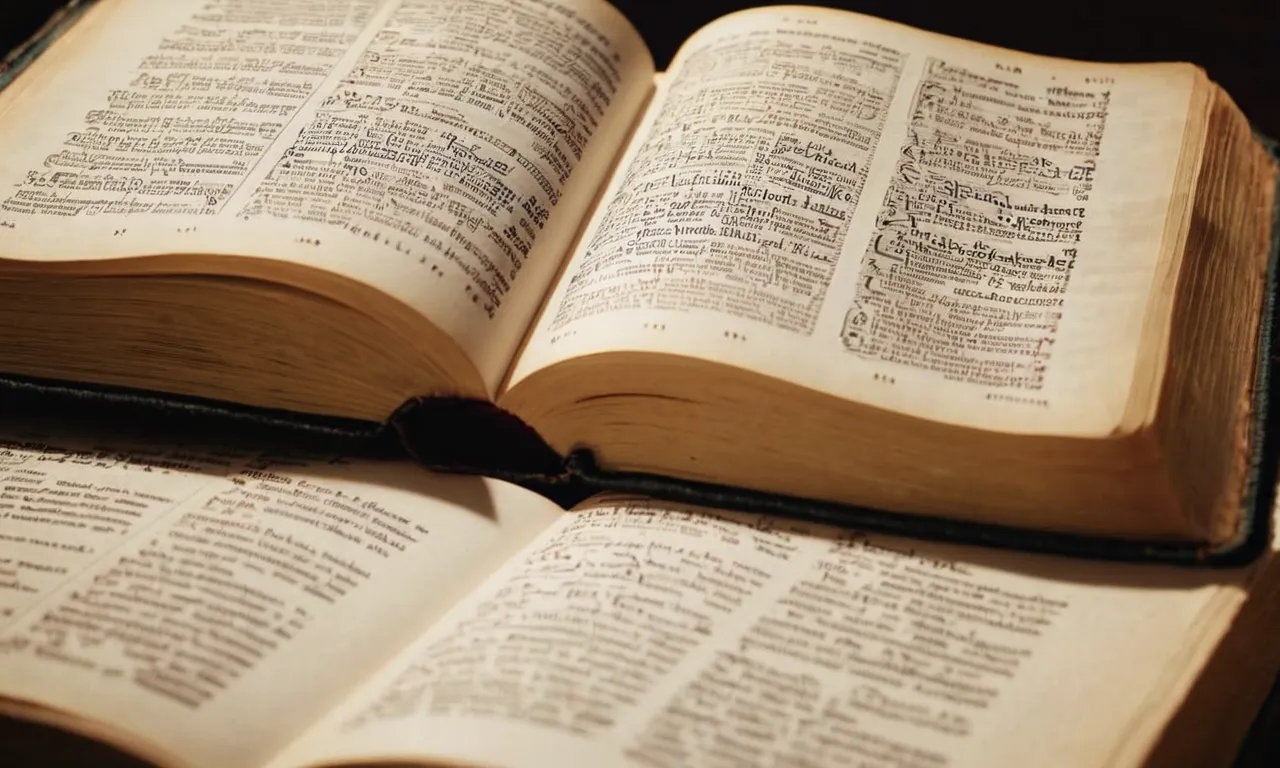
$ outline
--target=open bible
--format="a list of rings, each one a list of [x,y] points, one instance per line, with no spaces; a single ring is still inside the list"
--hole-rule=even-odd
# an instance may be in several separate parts
[[[22,753],[21,721],[91,738],[48,739],[31,764],[100,764],[102,742],[157,766],[276,768],[355,764],[521,766],[875,765],[890,768],[1227,764],[1280,663],[1280,575],[1273,549],[1249,567],[1215,570],[1086,561],[916,542],[767,516],[689,508],[636,497],[601,496],[567,512],[537,494],[487,477],[435,475],[408,461],[384,462],[122,438],[109,442],[9,431],[0,443],[0,700],[7,760]]]
[[[835,10],[778,6],[726,16],[695,33],[660,77],[642,41],[618,11],[598,0],[387,1],[102,0],[0,95],[0,366],[14,388],[78,386],[299,414],[352,428],[390,424],[429,466],[633,491],[730,507],[808,510],[859,523],[858,510],[888,510],[890,524],[912,530],[970,524],[1058,533],[1060,550],[1096,538],[1122,543],[1119,552],[1203,559],[1250,541],[1264,411],[1276,165],[1227,95],[1191,64],[1101,65],[1019,54]]]

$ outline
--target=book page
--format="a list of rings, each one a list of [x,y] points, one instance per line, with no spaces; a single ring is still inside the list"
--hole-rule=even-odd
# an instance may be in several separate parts
[[[0,455],[0,710],[56,713],[57,725],[82,728],[158,763],[211,767],[261,764],[335,704],[364,677],[399,651],[559,514],[552,503],[508,484],[476,478],[446,478],[407,463],[354,461],[330,457],[266,456],[253,451],[5,437]]]
[[[497,385],[652,86],[653,65],[642,41],[622,15],[602,0],[268,0],[109,0],[77,28],[74,47],[54,47],[55,64],[40,66],[0,107],[0,142],[8,148],[0,162],[0,254],[26,262],[89,261],[168,254],[171,258],[120,265],[80,265],[100,271],[209,272],[207,255],[230,255],[297,263],[350,277],[418,310],[460,342],[486,378]],[[220,262],[217,270],[255,277],[279,276],[267,262]]]
[[[1176,684],[1225,628],[1216,615],[1239,606],[1250,572],[1208,574],[1181,569],[1082,562],[912,542],[789,521],[616,498],[597,501],[558,522],[303,740],[271,763],[274,767],[401,759],[509,766],[620,765],[673,768],[682,766],[871,765],[886,768],[1101,765],[1127,740],[1151,739],[1150,725],[1136,720],[1151,696],[1157,709],[1177,706]],[[1028,717],[1051,691],[1052,715]]]
[[[1098,434],[1114,428],[1127,403],[1146,302],[1155,274],[1195,77],[1192,66],[1091,65],[1020,54],[826,9],[780,8],[737,13],[706,26],[682,48],[602,205],[543,314],[509,384],[558,361],[608,351],[666,352],[725,363],[856,401],[930,419],[1010,431]]]

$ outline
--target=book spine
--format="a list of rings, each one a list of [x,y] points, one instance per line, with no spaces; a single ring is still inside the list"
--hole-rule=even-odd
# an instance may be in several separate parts
[[[420,397],[407,402],[389,420],[405,451],[421,464],[435,471],[462,474],[476,474],[515,483],[545,496],[567,509],[579,503],[597,491],[593,485],[568,470],[565,459],[543,440],[537,431],[512,414],[488,402],[456,397]]]

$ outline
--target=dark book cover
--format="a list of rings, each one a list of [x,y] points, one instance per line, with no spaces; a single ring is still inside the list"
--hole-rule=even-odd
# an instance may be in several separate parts
[[[26,40],[12,49],[0,59],[0,91],[23,71],[66,30],[73,25],[95,0],[68,0],[66,5],[57,10]],[[1,53],[6,46],[0,46]]]

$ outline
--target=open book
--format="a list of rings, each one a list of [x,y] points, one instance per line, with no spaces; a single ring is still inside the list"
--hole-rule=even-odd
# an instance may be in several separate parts
[[[387,1],[102,0],[0,97],[0,370],[23,380],[117,387],[401,427],[413,449],[436,465],[469,464],[454,444],[508,443],[503,431],[419,429],[413,406],[434,402],[487,403],[533,435],[534,452],[504,469],[555,478],[578,449],[621,486],[654,478],[976,523],[1215,548],[1244,539],[1261,394],[1257,389],[1276,167],[1230,99],[1194,65],[1097,65],[1019,54],[839,11],[785,6],[728,15],[693,35],[661,78],[636,31],[600,0]]]
[[[1211,570],[1110,563],[919,543],[763,516],[700,510],[607,495],[567,513],[535,493],[489,478],[433,475],[413,463],[360,461],[137,441],[110,443],[8,433],[0,448],[0,713],[91,736],[161,766],[277,768],[358,763],[493,766],[631,766],[870,765],[886,768],[1227,764],[1280,663],[1280,569],[1273,550],[1248,568]]]

